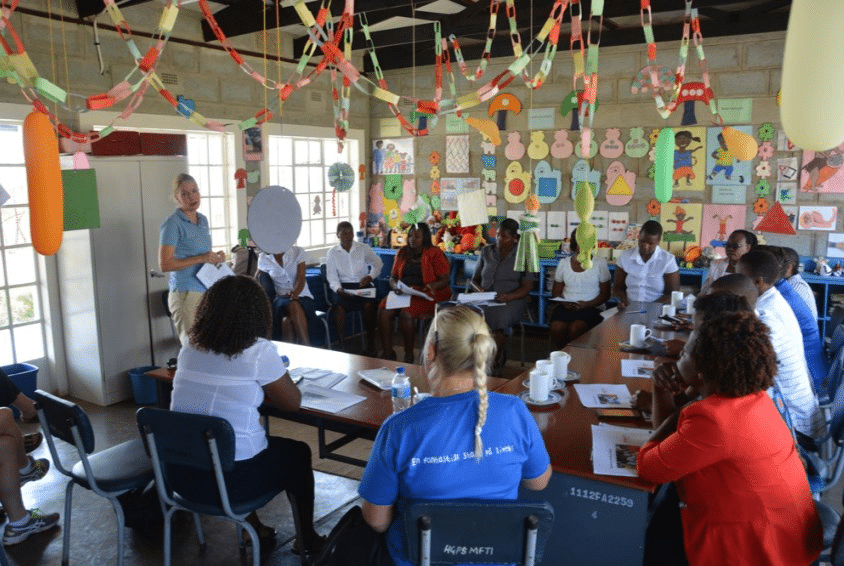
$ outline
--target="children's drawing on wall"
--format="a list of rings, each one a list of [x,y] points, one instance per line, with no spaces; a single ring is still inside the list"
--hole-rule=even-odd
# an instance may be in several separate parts
[[[725,141],[721,128],[716,127],[707,129],[706,183],[712,185],[748,185],[751,181],[751,162],[738,160],[730,151]],[[752,136],[751,126],[734,126],[735,129]]]
[[[796,231],[798,224],[799,206],[782,206],[783,211],[788,221]]]
[[[451,173],[469,173],[469,135],[461,135],[459,136],[446,136],[446,152],[445,156],[446,162],[446,172]]]
[[[458,210],[458,195],[478,190],[481,188],[480,182],[480,178],[442,178],[440,192],[441,203],[440,208],[444,211],[449,211]]]
[[[667,203],[661,207],[660,220],[664,230],[663,237],[667,250],[673,252],[685,250],[688,245],[695,244],[700,241],[702,209],[702,204],[681,203],[683,204]]]
[[[728,205],[704,204],[702,208],[701,225],[701,245],[712,247],[718,257],[725,257],[725,245],[730,233],[735,230],[744,228],[746,208],[744,205]]]
[[[791,141],[787,136],[783,128],[777,131],[777,147],[778,151],[798,151],[798,149]]]
[[[796,183],[781,182],[776,185],[776,200],[784,204],[796,204],[796,199],[797,187]]]
[[[242,134],[244,161],[261,161],[263,158],[262,143],[262,132],[260,127],[253,127],[245,129]]]
[[[534,170],[533,178],[535,186],[534,191],[538,198],[540,203],[550,203],[555,201],[559,197],[561,189],[561,178],[562,172],[558,169],[552,169],[550,165],[547,161],[543,160],[538,162]]]
[[[800,192],[844,193],[844,152],[844,144],[823,152],[804,151],[800,173]]]
[[[844,233],[830,233],[828,236],[827,257],[844,258]]]
[[[414,140],[411,138],[403,139],[379,139],[373,141],[372,152],[372,169],[373,175],[390,174],[396,174],[411,175],[415,173],[414,160]]]
[[[777,159],[777,181],[796,181],[799,172],[797,158],[795,157],[786,157]]]
[[[704,127],[694,127],[692,128],[673,128],[675,141],[674,158],[673,187],[679,190],[704,190],[705,162],[704,155],[706,143],[705,139],[706,131]]]
[[[799,230],[807,230],[834,231],[836,227],[837,215],[837,207],[831,206],[800,206],[798,225]]]

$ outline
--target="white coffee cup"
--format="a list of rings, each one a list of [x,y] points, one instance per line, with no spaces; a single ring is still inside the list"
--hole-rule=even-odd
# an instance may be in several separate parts
[[[565,380],[568,373],[568,365],[571,359],[571,355],[569,353],[562,351],[554,351],[550,353],[550,358],[553,365],[553,376],[560,380]]]
[[[671,305],[676,308],[680,308],[684,305],[683,300],[684,295],[682,291],[672,291],[671,296]]]
[[[553,377],[553,370],[554,370],[552,361],[548,359],[540,359],[535,362],[535,369],[549,374],[550,377]]]
[[[632,324],[630,328],[630,337],[629,341],[631,345],[636,348],[643,348],[647,339],[652,335],[652,331],[644,325],[640,324]]]
[[[685,311],[687,315],[694,315],[695,313],[694,304],[696,297],[692,295],[685,296]]]
[[[531,400],[535,402],[545,402],[549,397],[551,381],[551,376],[547,372],[537,369],[533,369],[529,375],[529,395]]]
[[[662,313],[661,311],[662,316],[668,316],[672,317],[676,315],[676,308],[674,305],[664,304],[666,305],[662,305]]]

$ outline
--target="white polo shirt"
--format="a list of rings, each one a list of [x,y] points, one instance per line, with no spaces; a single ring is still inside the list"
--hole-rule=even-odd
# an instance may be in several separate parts
[[[679,271],[675,256],[659,247],[657,247],[647,262],[643,261],[637,248],[625,251],[621,255],[617,263],[627,274],[626,283],[626,292],[629,301],[652,302],[660,298],[664,292],[664,275]]]
[[[258,269],[268,274],[272,279],[276,292],[278,296],[288,294],[295,288],[299,264],[305,263],[305,253],[302,247],[293,246],[282,254],[283,266],[278,263],[273,254],[269,254],[262,252],[259,257]],[[306,280],[304,286],[299,295],[301,297],[313,298]]]
[[[371,276],[373,280],[379,276],[383,263],[379,256],[367,245],[353,241],[349,251],[344,250],[340,244],[333,246],[326,255],[326,275],[330,289],[336,293],[343,283],[357,283],[367,276]]]

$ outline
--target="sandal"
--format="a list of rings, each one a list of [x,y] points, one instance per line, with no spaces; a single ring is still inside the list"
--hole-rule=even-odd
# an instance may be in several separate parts
[[[23,435],[23,441],[25,453],[29,453],[35,450],[42,443],[43,439],[43,435],[39,432]]]

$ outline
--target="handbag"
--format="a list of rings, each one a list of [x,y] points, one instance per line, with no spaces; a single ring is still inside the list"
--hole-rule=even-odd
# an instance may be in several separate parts
[[[383,536],[372,529],[363,518],[361,507],[356,505],[347,511],[334,527],[327,538],[322,550],[311,562],[311,566],[395,566],[389,554]]]

